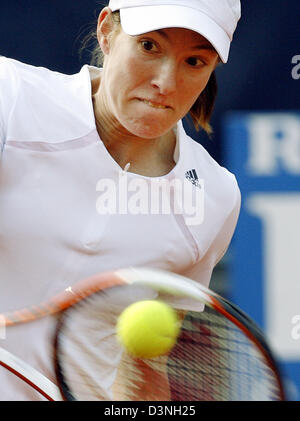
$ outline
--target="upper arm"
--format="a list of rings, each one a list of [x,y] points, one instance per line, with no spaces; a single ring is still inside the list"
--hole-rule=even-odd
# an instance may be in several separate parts
[[[215,265],[220,261],[225,254],[228,248],[234,233],[237,223],[240,211],[241,201],[241,194],[239,189],[237,186],[236,191],[236,197],[234,205],[232,211],[227,218],[223,226],[219,232],[217,237],[215,240],[216,251],[215,256],[216,256],[215,261]]]

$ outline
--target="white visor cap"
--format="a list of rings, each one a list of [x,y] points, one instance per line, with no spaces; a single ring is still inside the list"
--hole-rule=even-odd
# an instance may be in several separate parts
[[[120,10],[121,23],[123,31],[129,35],[137,35],[165,28],[178,27],[192,30],[204,36],[213,46],[225,64],[228,60],[229,51],[231,41],[238,22],[241,16],[241,7],[240,0],[110,0],[108,7],[113,11]]]

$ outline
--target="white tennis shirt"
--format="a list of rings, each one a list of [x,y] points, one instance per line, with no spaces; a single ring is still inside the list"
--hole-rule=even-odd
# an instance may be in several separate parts
[[[225,253],[235,229],[240,207],[240,193],[235,177],[212,158],[203,147],[188,136],[180,121],[176,127],[177,141],[174,155],[175,167],[164,177],[146,177],[134,174],[121,168],[107,151],[96,130],[92,103],[91,80],[99,75],[100,69],[86,65],[76,75],[67,75],[0,57],[0,64],[0,312],[16,309],[41,302],[83,278],[104,271],[129,266],[147,266],[180,273],[208,286],[213,268]],[[7,329],[7,339],[0,339],[0,345],[20,357],[53,380],[54,375],[50,356],[54,322],[51,318]],[[167,183],[176,181],[181,188],[189,184],[195,191],[202,188],[201,223],[187,223],[186,212],[178,213],[171,205],[169,213],[149,211],[149,200],[152,184],[163,180]],[[41,396],[0,366],[1,400],[41,400]],[[118,196],[120,202],[120,185],[126,186],[127,200],[132,206],[125,209],[125,201],[119,207],[108,197]],[[174,193],[165,197],[174,206]],[[140,205],[148,203],[148,211]]]

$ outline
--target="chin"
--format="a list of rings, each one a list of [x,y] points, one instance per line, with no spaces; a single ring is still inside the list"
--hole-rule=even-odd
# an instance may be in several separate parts
[[[124,127],[132,134],[138,137],[140,137],[146,139],[151,139],[158,138],[164,135],[170,131],[174,126],[176,123],[172,125],[158,125],[154,121],[142,122],[139,121],[138,123],[128,124],[124,124]]]
[[[136,136],[145,139],[155,139],[161,137],[167,133],[168,133],[170,129],[158,130],[153,130],[153,128],[148,128],[150,129],[144,128],[143,128],[139,130],[132,130],[131,133]]]

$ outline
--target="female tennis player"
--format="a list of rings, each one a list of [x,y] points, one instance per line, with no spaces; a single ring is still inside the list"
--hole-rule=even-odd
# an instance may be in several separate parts
[[[209,122],[216,94],[215,69],[219,62],[227,63],[230,45],[240,14],[240,0],[111,0],[98,16],[96,56],[100,50],[104,58],[103,67],[84,65],[79,73],[71,76],[0,57],[0,143],[1,147],[0,182],[0,280],[1,284],[0,307],[1,312],[24,307],[43,301],[79,280],[99,272],[130,266],[148,266],[182,274],[208,287],[213,269],[228,248],[236,225],[240,206],[240,194],[235,177],[213,160],[203,147],[186,134],[181,121],[189,112],[196,127],[211,132]],[[0,345],[15,354],[54,381],[51,359],[51,344],[54,322],[50,317],[36,322],[10,328],[5,339],[0,339]],[[4,369],[0,368],[1,400],[41,400],[41,396]],[[154,195],[158,186],[160,195]]]

